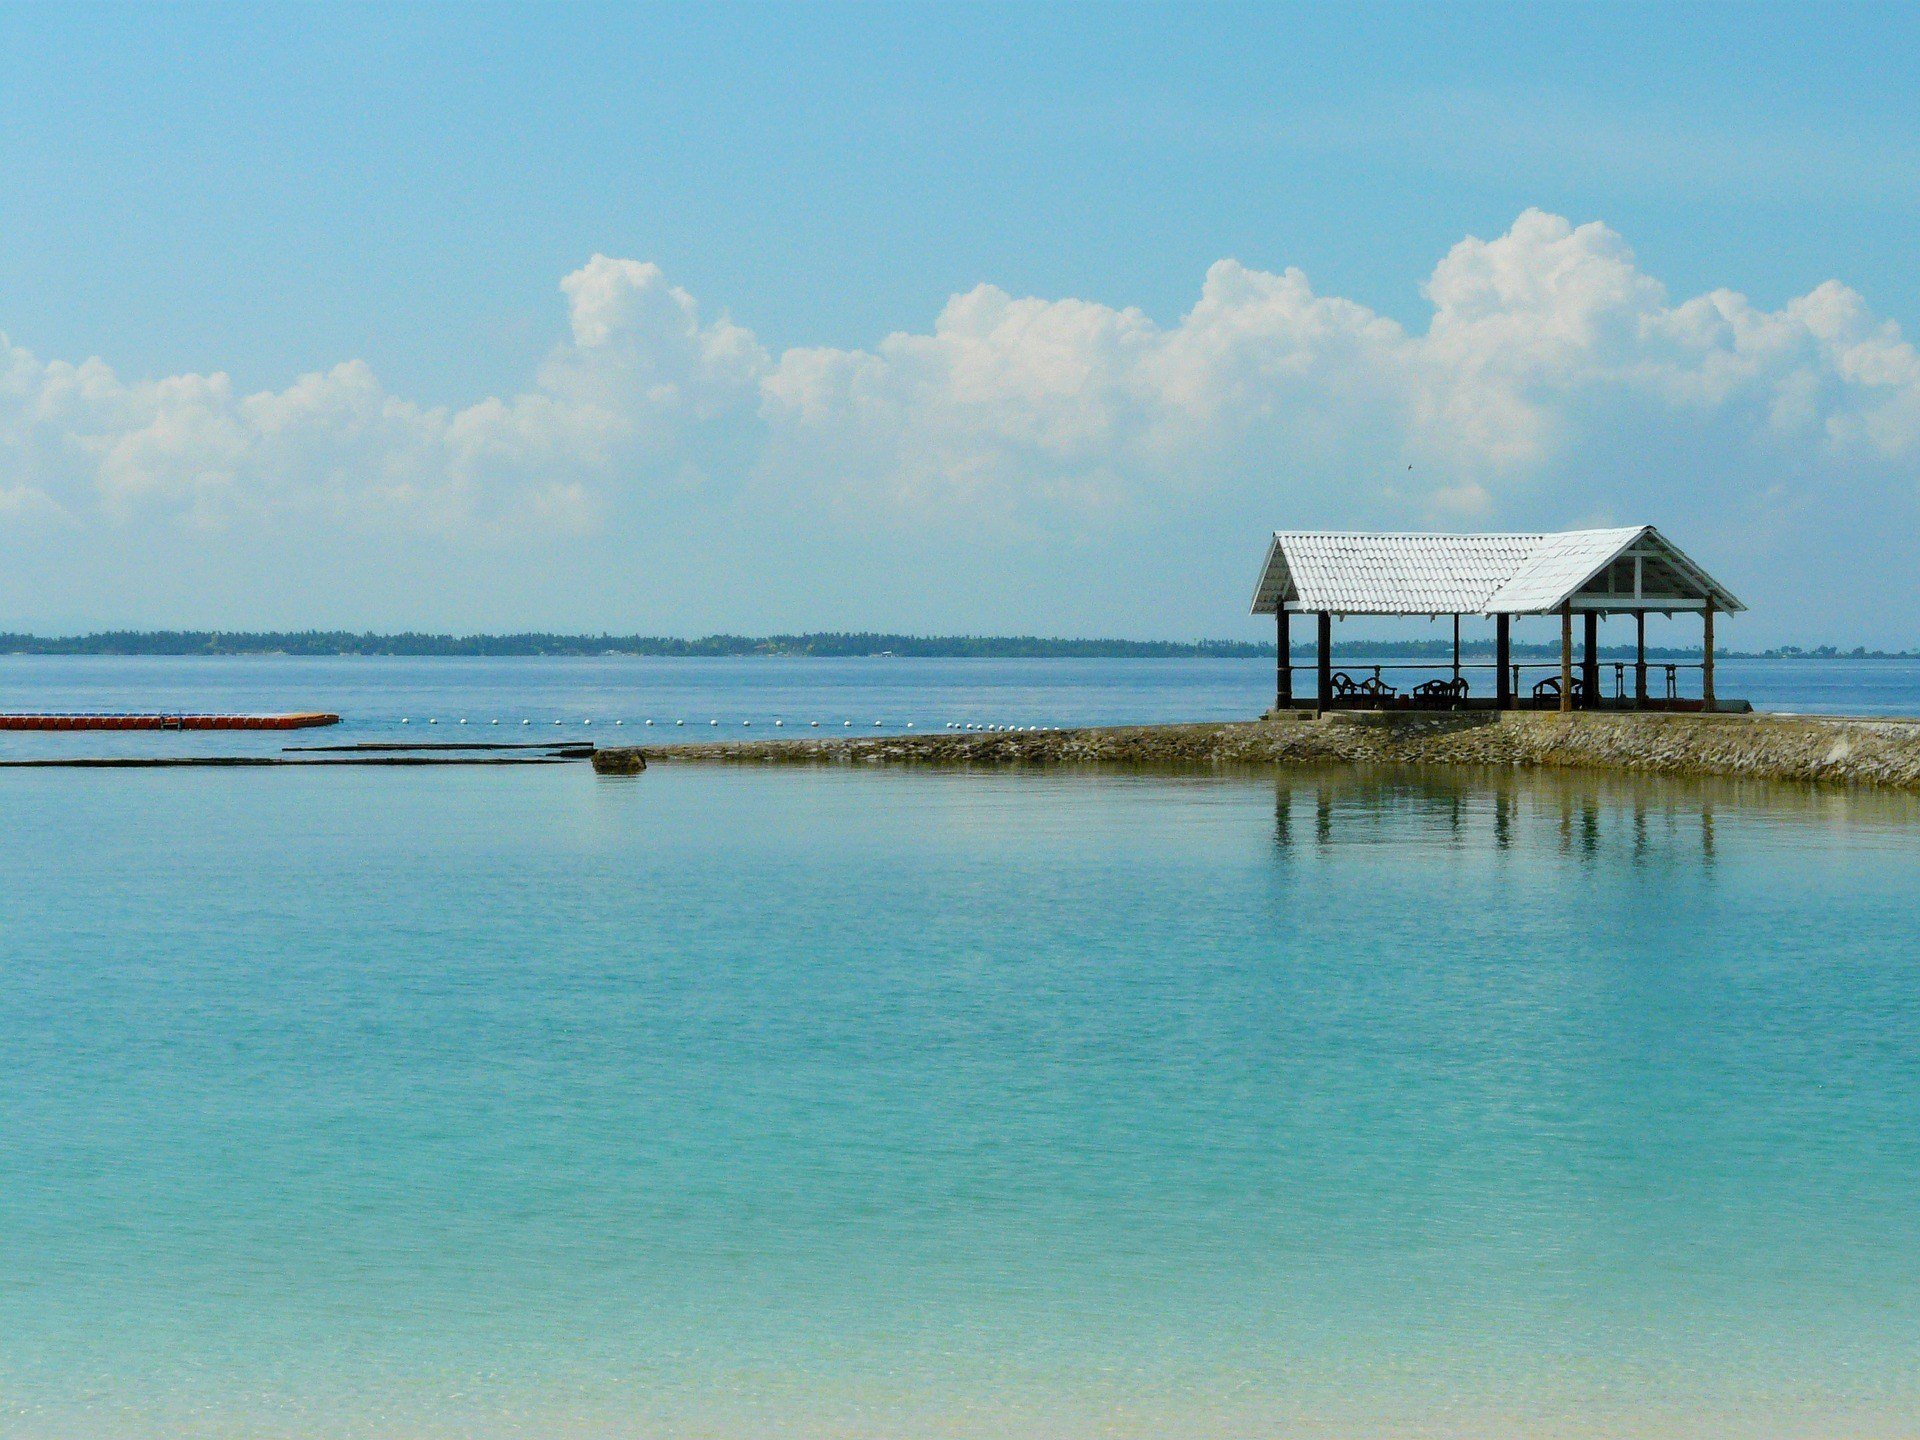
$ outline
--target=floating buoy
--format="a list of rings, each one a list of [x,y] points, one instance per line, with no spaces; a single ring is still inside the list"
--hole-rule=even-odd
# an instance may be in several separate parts
[[[683,727],[685,723],[684,720],[676,720],[674,725]]]
[[[437,724],[437,718],[430,717],[427,722],[428,724],[433,725]]]
[[[717,727],[718,723],[717,719],[713,719],[708,723],[712,726]]]
[[[399,722],[400,724],[405,725],[411,723],[407,717],[402,717]]]
[[[647,719],[644,723],[646,727],[651,727],[654,725],[654,721],[651,719]]]
[[[843,728],[850,728],[853,723],[849,720],[843,722]]]
[[[817,720],[810,722],[811,728],[818,728],[820,723]]]
[[[615,719],[617,720],[613,723],[617,726],[623,726],[624,723],[623,719]]]
[[[581,723],[585,726],[589,726],[593,723],[590,718],[584,718]]]
[[[557,718],[553,723],[556,727],[560,726],[564,723]]]
[[[458,724],[465,726],[468,722],[465,717],[461,717],[458,721]]]
[[[489,721],[490,726],[491,725],[497,726],[500,722],[497,718],[494,718]]]
[[[907,729],[913,729],[914,727],[913,722],[906,722],[905,727]]]
[[[874,728],[880,728],[883,722],[877,719],[874,723]]]
[[[524,726],[530,725],[530,719],[523,719],[520,723]]]
[[[752,723],[749,719],[742,722],[744,728],[750,728]]]
[[[775,728],[783,728],[783,721],[776,719],[773,723]]]

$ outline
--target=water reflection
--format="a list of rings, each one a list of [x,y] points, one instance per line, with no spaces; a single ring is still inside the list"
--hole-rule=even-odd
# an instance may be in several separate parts
[[[1559,855],[1589,861],[1617,851],[1639,868],[1687,853],[1711,867],[1731,826],[1809,824],[1909,829],[1920,826],[1920,794],[1721,778],[1681,778],[1572,771],[1531,771],[1349,766],[1283,770],[1275,779],[1274,843],[1282,852],[1296,849],[1307,832],[1319,849],[1377,840],[1385,828],[1424,828],[1452,848],[1502,853],[1527,844],[1546,844]],[[1312,826],[1301,829],[1310,810]]]

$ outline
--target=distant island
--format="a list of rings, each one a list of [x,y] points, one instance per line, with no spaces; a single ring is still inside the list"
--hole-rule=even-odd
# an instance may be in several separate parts
[[[416,633],[185,631],[110,631],[62,638],[0,633],[0,653],[21,655],[216,656],[581,657],[611,655],[662,657],[969,658],[1272,658],[1275,644],[1227,640],[1163,641],[1012,636],[922,636],[866,632],[823,632],[756,637],[721,634],[692,639],[641,635],[523,633],[463,635]],[[1349,641],[1335,644],[1336,656],[1377,660],[1450,659],[1451,640]],[[1727,658],[1810,659],[1848,658],[1908,659],[1920,652],[1785,646],[1762,651],[1717,651]],[[1513,644],[1515,658],[1557,658],[1557,644]],[[1648,648],[1650,660],[1696,659],[1699,648]],[[1463,642],[1462,656],[1483,660],[1493,654],[1491,641]],[[1610,661],[1633,659],[1631,646],[1605,646],[1599,656]],[[1293,655],[1309,659],[1311,646],[1295,645]]]

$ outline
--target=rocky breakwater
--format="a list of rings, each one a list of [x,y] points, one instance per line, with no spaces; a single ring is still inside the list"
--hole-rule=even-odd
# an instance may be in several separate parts
[[[1003,733],[942,733],[651,746],[643,751],[647,759],[702,763],[885,765],[964,767],[1091,765],[1232,768],[1353,763],[1592,769],[1678,775],[1745,777],[1920,789],[1920,721],[1732,714],[1534,713],[1419,713],[1354,711],[1317,718],[1300,711],[1254,721]]]

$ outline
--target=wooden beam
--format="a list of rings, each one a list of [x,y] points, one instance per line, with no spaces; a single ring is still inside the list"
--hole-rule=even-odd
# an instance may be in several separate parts
[[[1637,704],[1644,709],[1648,702],[1646,646],[1646,611],[1635,611],[1636,633],[1635,690]]]
[[[1598,656],[1598,613],[1589,611],[1584,616],[1584,649],[1582,671],[1582,679],[1587,698],[1586,702],[1587,708],[1597,708],[1600,685],[1600,670]]]
[[[1503,710],[1514,708],[1514,696],[1511,684],[1511,616],[1505,612],[1495,616],[1496,634],[1496,709]]]
[[[1461,677],[1461,617],[1457,613],[1452,616],[1453,629],[1452,666],[1452,678],[1457,683]]]
[[[1704,630],[1702,682],[1703,686],[1703,708],[1711,713],[1716,703],[1714,660],[1714,607],[1710,597],[1703,612],[1703,626]]]
[[[1327,611],[1317,612],[1317,714],[1324,715],[1329,705],[1331,686],[1331,616]]]
[[[1568,713],[1572,711],[1573,647],[1573,613],[1571,604],[1562,606],[1561,685],[1559,708],[1561,712]]]
[[[1291,707],[1293,700],[1293,670],[1290,653],[1290,617],[1283,608],[1276,610],[1277,650],[1275,710],[1285,710]]]
[[[1579,596],[1572,602],[1576,611],[1625,612],[1643,608],[1652,610],[1671,611],[1704,609],[1707,601],[1670,595],[1648,594],[1640,598],[1624,595],[1615,597],[1588,593]]]

